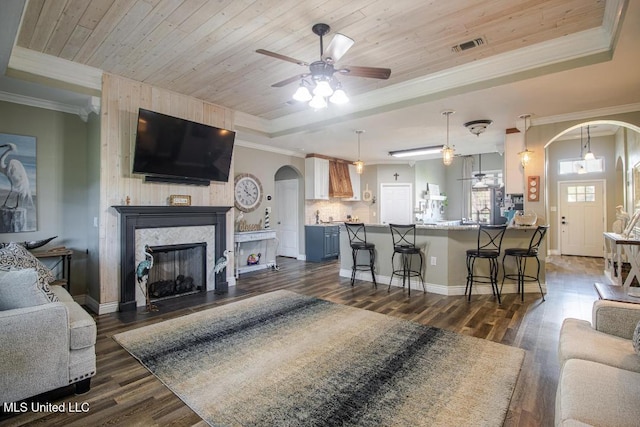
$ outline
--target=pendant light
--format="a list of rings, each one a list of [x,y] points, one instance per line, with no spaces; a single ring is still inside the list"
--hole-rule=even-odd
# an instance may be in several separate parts
[[[583,126],[579,129],[581,130],[580,143],[580,163],[578,167],[577,172],[579,174],[584,174],[586,173],[586,169],[584,163],[584,161],[582,161],[583,157],[583,151],[585,144],[584,146],[583,139]]]
[[[587,129],[587,151],[585,155],[584,156],[584,160],[595,160],[595,156],[591,150],[590,143],[590,127],[588,124]]]
[[[452,164],[454,154],[454,150],[450,147],[449,142],[449,116],[456,111],[450,110],[446,110],[441,113],[446,116],[447,124],[447,128],[446,145],[442,149],[442,156],[443,164],[447,166]]]
[[[527,120],[532,115],[528,114],[524,114],[519,116],[519,118],[524,119],[524,150],[518,153],[520,157],[520,161],[524,169],[527,165],[531,159],[533,151],[528,150],[527,146],[527,142],[526,135],[528,128],[527,124]]]
[[[355,132],[358,136],[358,160],[353,163],[356,167],[356,171],[359,175],[363,173],[364,164],[365,163],[360,160],[360,135],[365,131],[363,130],[356,130]]]

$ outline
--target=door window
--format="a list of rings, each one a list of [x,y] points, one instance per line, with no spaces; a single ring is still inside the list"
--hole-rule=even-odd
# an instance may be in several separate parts
[[[576,185],[574,186],[567,186],[567,203],[586,202],[595,202],[595,185]]]

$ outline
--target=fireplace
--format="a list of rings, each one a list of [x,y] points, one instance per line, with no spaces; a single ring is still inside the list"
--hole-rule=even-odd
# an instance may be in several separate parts
[[[135,274],[137,249],[147,241],[147,236],[138,243],[136,236],[143,232],[152,232],[159,235],[167,229],[167,233],[181,227],[195,227],[210,226],[213,234],[212,245],[207,245],[207,270],[212,269],[216,260],[223,256],[226,246],[226,212],[232,207],[188,206],[112,206],[120,215],[120,238],[121,252],[120,285],[120,311],[136,311],[136,291],[137,285]],[[225,270],[218,273],[212,273],[207,282],[209,289],[213,288],[216,293],[225,293],[229,290]]]
[[[149,247],[154,260],[153,268],[149,272],[147,283],[150,299],[153,301],[206,291],[207,287],[207,268],[206,255],[207,243],[196,243],[154,246]]]

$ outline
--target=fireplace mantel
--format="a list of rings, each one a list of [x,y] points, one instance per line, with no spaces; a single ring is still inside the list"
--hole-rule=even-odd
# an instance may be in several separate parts
[[[152,228],[215,225],[215,260],[219,259],[226,249],[226,213],[232,208],[228,206],[140,206],[118,205],[113,207],[120,215],[120,233],[121,255],[119,311],[136,311],[135,282],[135,229]],[[215,293],[224,293],[228,292],[228,283],[226,279],[226,270],[216,274],[215,281]]]

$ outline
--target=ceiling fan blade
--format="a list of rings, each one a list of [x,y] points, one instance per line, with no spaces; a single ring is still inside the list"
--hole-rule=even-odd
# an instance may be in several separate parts
[[[297,75],[271,85],[273,87],[282,87],[292,83],[301,79],[308,76],[310,74],[308,73],[304,74]]]
[[[264,55],[273,57],[279,59],[297,64],[303,66],[308,66],[309,64],[307,62],[299,60],[280,54],[262,49],[257,49],[256,52]]]
[[[391,70],[387,68],[366,67],[356,66],[344,66],[342,69],[336,70],[342,74],[349,76],[363,77],[368,78],[386,79],[390,78]]]
[[[336,33],[333,38],[326,50],[323,52],[322,59],[330,63],[334,63],[338,61],[352,46],[355,42],[354,40],[340,33]]]

